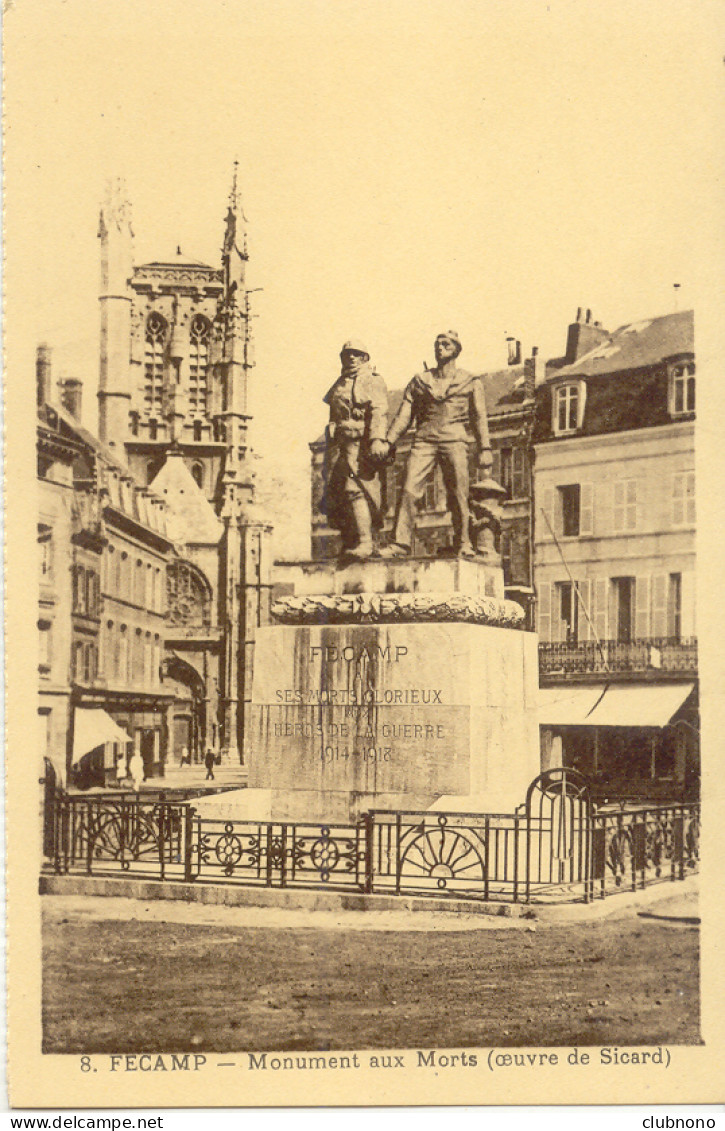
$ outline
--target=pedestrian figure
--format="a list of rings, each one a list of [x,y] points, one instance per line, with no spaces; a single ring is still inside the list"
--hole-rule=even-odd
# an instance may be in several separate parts
[[[214,751],[210,748],[208,748],[205,757],[204,762],[207,772],[205,780],[214,780],[214,774],[213,770],[215,762],[215,758]]]
[[[145,777],[143,758],[139,750],[135,749],[129,761],[128,772],[132,782],[132,786],[135,791],[138,791]]]

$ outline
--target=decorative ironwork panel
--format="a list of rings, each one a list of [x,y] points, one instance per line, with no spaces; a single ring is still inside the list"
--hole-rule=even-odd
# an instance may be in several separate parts
[[[191,876],[196,879],[234,880],[238,882],[278,887],[297,886],[324,886],[363,889],[365,881],[366,841],[364,823],[353,825],[330,825],[222,820],[193,817]]]
[[[519,885],[518,866],[525,826],[521,818],[514,814],[471,814],[420,812],[392,813],[374,810],[371,815],[371,888],[377,891],[393,891],[399,894],[414,893],[462,895],[482,899],[517,899]]]
[[[659,882],[684,878],[688,871],[696,871],[699,860],[699,805],[663,806],[597,813],[594,818],[595,824],[604,841],[604,871],[595,877],[601,896],[618,889],[629,887],[633,890]]]
[[[56,862],[57,869],[63,871],[84,870],[88,873],[130,872],[135,876],[149,874],[162,879],[171,872],[179,874],[183,858],[182,834],[184,806],[161,802],[149,802],[121,797],[117,799],[65,797],[58,805],[60,816],[60,840]]]

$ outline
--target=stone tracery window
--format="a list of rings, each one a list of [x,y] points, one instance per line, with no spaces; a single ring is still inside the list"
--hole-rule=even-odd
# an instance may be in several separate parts
[[[181,561],[170,564],[167,568],[167,608],[166,619],[172,625],[178,626],[187,631],[196,630],[208,630],[211,623],[211,598],[210,589],[198,571],[189,563]]]
[[[207,368],[209,359],[210,323],[204,316],[197,314],[192,320],[190,330],[189,383],[189,394],[188,398],[189,410],[191,415],[206,413],[207,389]]]
[[[162,412],[163,386],[163,359],[167,324],[163,317],[156,311],[152,311],[148,317],[146,325],[144,365],[144,403],[147,416],[155,416]]]

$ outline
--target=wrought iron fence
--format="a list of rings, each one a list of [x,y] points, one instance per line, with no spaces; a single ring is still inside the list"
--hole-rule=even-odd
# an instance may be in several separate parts
[[[526,820],[517,814],[442,813],[427,811],[390,812],[375,810],[368,815],[368,824],[370,890],[403,894],[453,895],[483,899],[519,900],[523,891],[521,863],[526,851]]]
[[[187,879],[281,887],[320,886],[359,890],[365,890],[366,835],[364,823],[323,825],[281,822],[242,821],[203,818],[190,809],[187,816],[185,841],[188,853]]]
[[[143,800],[127,795],[115,799],[58,795],[54,802],[54,853],[56,870],[63,872],[83,870],[87,873],[127,873],[134,877],[151,876],[158,879],[183,878],[183,833],[186,805]]]
[[[208,818],[187,804],[138,799],[57,795],[54,800],[53,853],[56,872],[287,888],[298,887],[377,893],[449,896],[486,901],[589,900],[629,888],[633,890],[658,882],[683,879],[697,868],[699,855],[699,806],[682,804],[606,812],[594,810],[581,774],[557,769],[541,775],[530,787],[525,804],[511,814],[442,813],[427,811],[369,811],[358,822],[321,824]]]
[[[593,858],[592,877],[594,892],[602,897],[615,891],[629,888],[634,891],[654,883],[680,879],[697,870],[699,858],[700,809],[698,804],[653,807],[594,814],[592,825],[592,846]]]
[[[643,638],[625,642],[614,640],[571,642],[539,642],[539,673],[546,676],[615,672],[643,672],[657,670],[687,674],[696,674],[698,665],[697,638],[676,639],[672,638]]]

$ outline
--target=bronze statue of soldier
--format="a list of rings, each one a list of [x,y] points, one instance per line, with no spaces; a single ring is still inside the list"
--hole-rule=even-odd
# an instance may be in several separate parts
[[[416,428],[407,464],[405,480],[398,507],[392,544],[381,551],[383,557],[396,557],[410,555],[417,500],[422,496],[427,478],[437,464],[441,467],[453,528],[453,548],[455,553],[468,557],[476,555],[470,540],[469,519],[469,475],[468,450],[472,438],[476,443],[479,466],[490,476],[492,461],[484,391],[480,379],[457,367],[456,361],[462,349],[459,337],[453,330],[438,334],[434,344],[436,367],[415,375],[406,388],[400,407],[387,432],[386,442],[388,459],[397,442],[413,424]]]
[[[342,542],[341,559],[365,559],[374,554],[376,536],[382,522],[380,468],[388,448],[385,442],[388,401],[384,380],[371,368],[368,350],[359,341],[349,341],[341,348],[341,374],[323,399],[329,407],[329,421],[326,432],[325,486],[322,507],[330,526],[340,531]]]

